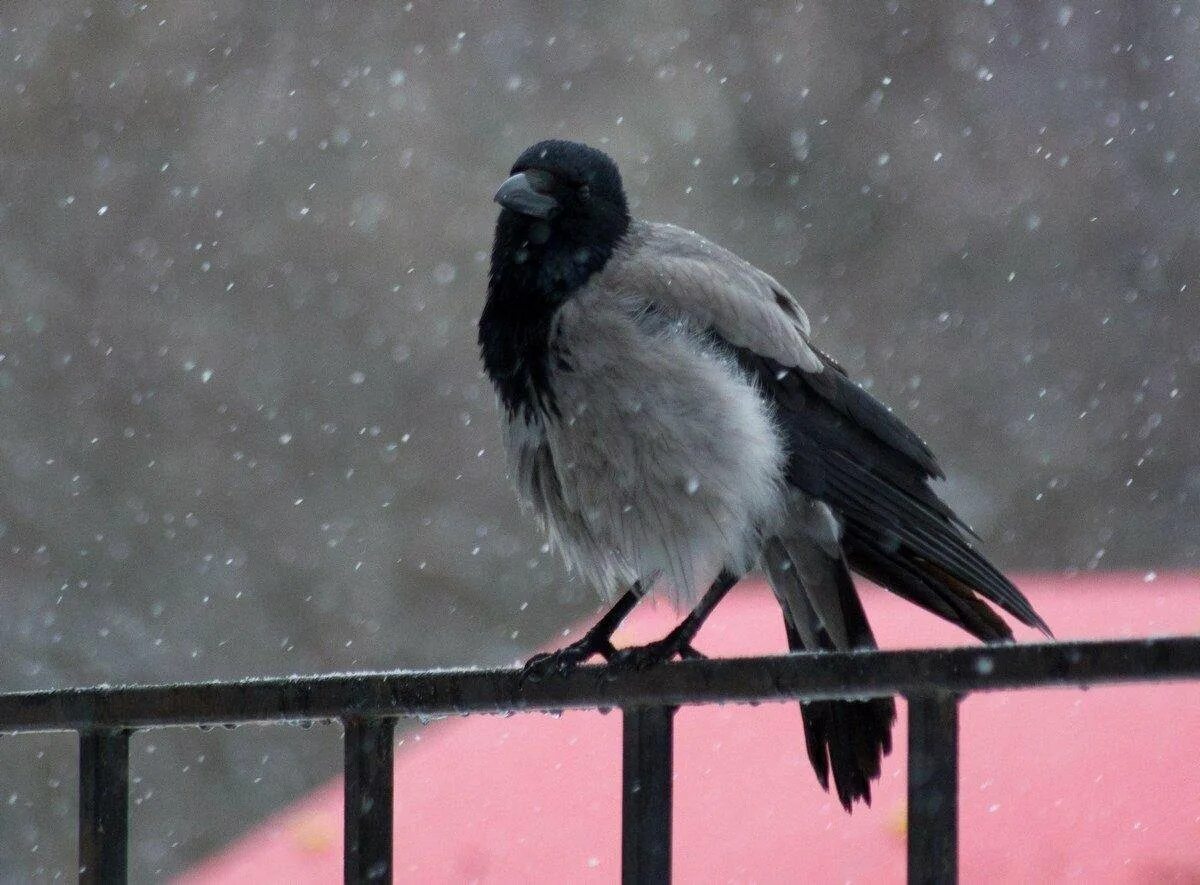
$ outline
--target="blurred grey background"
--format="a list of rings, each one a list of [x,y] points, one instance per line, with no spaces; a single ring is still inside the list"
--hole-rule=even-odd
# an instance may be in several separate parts
[[[503,475],[492,392],[479,373],[474,344],[494,212],[489,196],[521,148],[544,135],[586,139],[619,159],[638,215],[691,225],[779,276],[809,307],[819,340],[928,438],[951,474],[947,493],[966,513],[1008,569],[1194,569],[1200,559],[1199,285],[1200,11],[1195,3],[972,0],[740,3],[260,3],[238,0],[138,3],[5,0],[0,22],[0,689],[514,661],[598,605],[586,590],[566,578],[516,508]],[[167,877],[338,770],[337,729],[148,732],[134,739],[134,868],[137,881]],[[0,880],[74,878],[75,742],[63,735],[0,738]]]

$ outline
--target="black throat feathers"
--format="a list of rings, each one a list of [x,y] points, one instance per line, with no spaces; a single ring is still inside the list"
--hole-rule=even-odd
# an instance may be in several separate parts
[[[631,221],[626,213],[574,223],[564,218],[544,222],[504,209],[497,222],[492,253],[487,300],[479,322],[479,342],[484,366],[509,414],[532,421],[544,414],[559,414],[550,379],[551,371],[570,371],[570,357],[551,340],[554,318],[560,307],[610,260],[616,247],[627,232]]]

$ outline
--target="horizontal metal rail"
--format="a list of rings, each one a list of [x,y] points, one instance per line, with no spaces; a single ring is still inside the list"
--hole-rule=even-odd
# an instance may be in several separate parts
[[[774,657],[683,661],[640,672],[585,666],[564,677],[532,682],[517,669],[363,673],[159,686],[97,687],[0,695],[0,732],[75,730],[80,733],[80,882],[123,882],[126,878],[129,736],[135,730],[153,727],[275,721],[340,720],[344,726],[344,882],[389,881],[393,854],[393,731],[397,717],[619,707],[624,711],[622,882],[657,883],[670,881],[673,718],[676,707],[688,704],[905,695],[909,703],[908,813],[910,883],[953,883],[957,876],[958,703],[971,692],[1072,685],[1200,679],[1200,635],[1137,640],[1058,643],[909,651],[802,654]]]
[[[682,661],[643,671],[615,671],[603,666],[583,666],[567,676],[539,681],[523,680],[519,669],[372,672],[156,686],[100,687],[0,694],[0,732],[74,730],[256,722],[446,715],[596,708],[675,706],[695,704],[951,693],[1200,678],[1200,635],[1137,640],[1070,642],[924,650],[851,652]]]

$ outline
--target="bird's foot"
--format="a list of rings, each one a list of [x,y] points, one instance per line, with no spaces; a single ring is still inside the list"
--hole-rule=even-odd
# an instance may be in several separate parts
[[[676,658],[683,660],[705,659],[707,657],[691,646],[690,637],[668,635],[663,639],[643,645],[619,650],[610,660],[612,668],[639,671],[646,670]]]
[[[608,637],[587,633],[579,640],[553,652],[536,654],[527,661],[522,670],[521,679],[536,682],[551,676],[566,676],[589,658],[598,655],[608,661],[612,660],[616,652]]]

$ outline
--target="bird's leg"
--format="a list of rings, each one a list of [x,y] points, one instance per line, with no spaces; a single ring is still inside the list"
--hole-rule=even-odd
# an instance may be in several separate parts
[[[618,651],[611,659],[613,666],[641,670],[669,660],[676,656],[685,659],[705,657],[691,646],[691,642],[707,618],[740,578],[728,571],[722,571],[694,609],[671,631],[664,638],[646,645]]]
[[[529,659],[522,670],[522,678],[536,681],[551,675],[565,675],[594,655],[599,655],[607,661],[616,653],[611,641],[612,635],[644,595],[642,581],[637,581],[616,602],[579,640],[553,652],[536,654]]]

